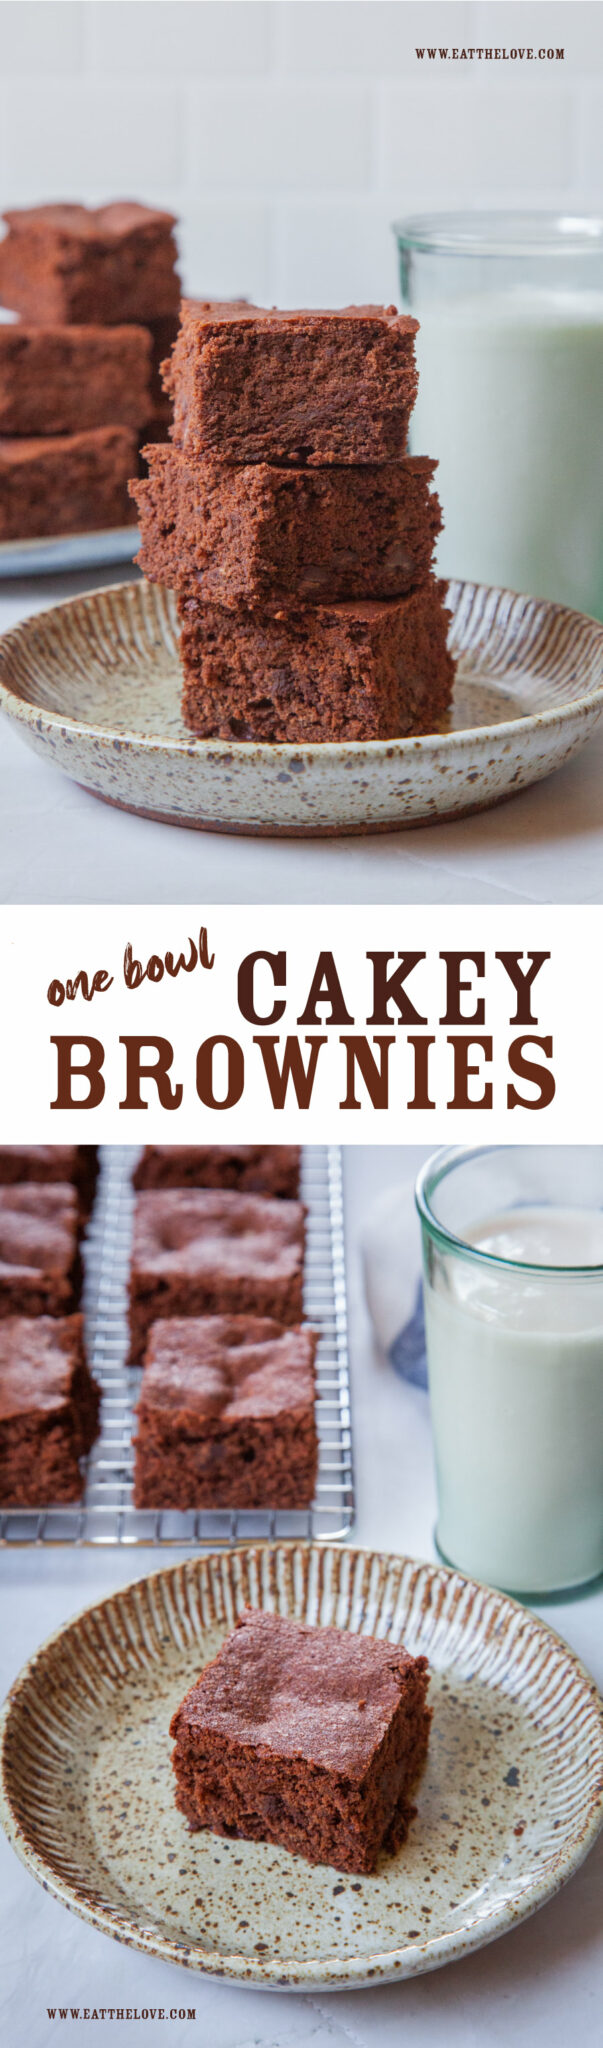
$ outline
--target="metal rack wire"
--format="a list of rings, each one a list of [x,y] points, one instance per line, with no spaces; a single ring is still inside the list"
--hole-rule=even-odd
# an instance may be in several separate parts
[[[316,1360],[319,1463],[315,1500],[310,1510],[271,1510],[174,1512],[137,1510],[132,1503],[134,1409],[140,1385],[140,1369],[128,1366],[127,1292],[133,1199],[131,1181],[133,1147],[107,1147],[102,1150],[99,1189],[87,1240],[84,1303],[90,1366],[102,1390],[101,1431],[88,1461],[85,1494],[78,1506],[43,1510],[10,1510],[0,1513],[0,1544],[172,1545],[186,1548],[258,1538],[311,1537],[316,1540],[335,1540],[349,1533],[354,1513],[353,1457],[348,1357],[341,1155],[338,1148],[307,1147],[302,1154],[302,1194],[308,1210],[303,1311],[320,1333]]]

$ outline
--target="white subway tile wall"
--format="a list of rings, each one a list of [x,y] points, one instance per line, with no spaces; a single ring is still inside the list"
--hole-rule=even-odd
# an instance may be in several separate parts
[[[603,6],[588,0],[318,0],[0,0],[0,196],[3,207],[53,198],[100,200],[129,195],[169,206],[180,215],[182,270],[186,291],[203,295],[245,295],[266,302],[323,305],[394,297],[398,286],[391,220],[405,211],[477,204],[600,209],[603,205]],[[564,49],[564,60],[417,58],[416,49],[464,49]]]

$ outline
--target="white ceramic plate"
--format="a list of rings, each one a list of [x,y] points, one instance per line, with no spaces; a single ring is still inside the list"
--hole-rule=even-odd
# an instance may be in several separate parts
[[[0,641],[0,702],[31,745],[95,794],[116,805],[173,823],[231,832],[292,836],[377,832],[481,809],[552,773],[584,744],[603,707],[603,625],[553,604],[468,584],[450,585],[451,645],[459,665],[448,730],[421,738],[388,741],[282,745],[195,739],[181,722],[176,613],[170,592],[140,581],[81,596],[29,618]]]
[[[442,1567],[331,1546],[261,1545],[205,1556],[143,1580],[78,1617],[36,1653],[12,1689],[3,1717],[1,1818],[14,1848],[37,1879],[63,1903],[118,1940],[200,1971],[266,1987],[333,1989],[396,1980],[438,1967],[506,1932],[553,1895],[587,1855],[603,1819],[603,1705],[592,1682],[565,1645],[544,1624],[509,1599]],[[169,1723],[172,1712],[246,1603],[387,1638],[430,1657],[434,1714],[427,1766],[417,1793],[418,1812],[405,1847],[369,1877],[348,1876],[267,1845],[189,1833],[174,1804]]]
[[[64,573],[77,570],[132,561],[141,542],[137,528],[128,526],[123,528],[103,530],[96,532],[0,543],[0,581],[25,576]]]

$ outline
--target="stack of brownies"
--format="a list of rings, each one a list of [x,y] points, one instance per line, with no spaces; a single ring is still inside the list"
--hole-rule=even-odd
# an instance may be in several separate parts
[[[159,365],[177,333],[179,290],[172,216],[124,201],[93,210],[79,205],[48,205],[5,213],[7,233],[0,245],[0,303],[21,318],[0,324],[0,541],[124,526],[135,518],[128,490],[141,443],[167,436],[171,408],[160,383]]]
[[[413,345],[417,322],[391,308],[363,307],[334,312],[278,312],[248,306],[184,302],[179,335],[163,377],[175,411],[170,444],[148,449],[149,479],[132,485],[143,537],[139,560],[148,577],[175,590],[180,618],[184,721],[198,736],[270,741],[372,740],[435,730],[450,703],[453,679],[443,588],[432,575],[432,556],[442,514],[431,485],[435,462],[407,454],[408,427],[418,384]]]
[[[133,1176],[136,1191],[130,1290],[131,1360],[144,1366],[138,1411],[134,1498],[138,1508],[193,1509],[304,1508],[313,1502],[317,1464],[314,1363],[317,1335],[303,1323],[304,1208],[298,1198],[300,1161],[298,1147],[223,1147],[147,1147]]]
[[[97,1168],[95,1147],[0,1147],[0,1507],[43,1507],[79,1500],[85,1486],[80,1460],[89,1451],[97,1433],[100,1395],[86,1362],[79,1306],[82,1276],[80,1245],[94,1198]]]

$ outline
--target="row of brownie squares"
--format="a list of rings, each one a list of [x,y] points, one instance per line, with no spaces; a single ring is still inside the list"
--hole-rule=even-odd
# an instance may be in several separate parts
[[[304,1212],[297,1198],[300,1153],[293,1147],[148,1147],[138,1166],[131,1291],[132,1356],[145,1362],[136,1451],[135,1501],[140,1507],[305,1506],[313,1497],[317,1457],[314,1387],[315,1333],[301,1326]],[[83,1481],[77,1458],[90,1448],[96,1432],[99,1395],[84,1364],[81,1319],[76,1313],[81,1279],[80,1237],[93,1194],[96,1160],[93,1148],[5,1148],[0,1159],[0,1239],[0,1502],[36,1506],[80,1497]],[[56,1179],[71,1169],[74,1185]],[[32,1462],[33,1443],[44,1455]]]
[[[184,720],[201,737],[294,741],[391,738],[435,729],[448,708],[453,680],[444,596],[432,573],[433,548],[441,523],[440,503],[430,488],[435,463],[407,455],[409,421],[416,392],[415,321],[392,308],[364,307],[317,313],[184,301],[179,335],[163,377],[175,411],[169,447],[148,449],[149,479],[134,486],[143,540],[139,560],[148,577],[175,589],[180,623]]]
[[[4,216],[7,232],[0,246],[0,302],[21,318],[0,324],[0,540],[123,526],[136,518],[127,487],[137,465],[140,444],[166,438],[171,410],[160,381],[160,364],[176,337],[180,291],[172,215],[131,203],[120,202],[100,208],[54,204],[8,211]]]
[[[96,1147],[0,1147],[0,1506],[40,1508],[71,1503],[81,1498],[84,1482],[82,1461],[91,1449],[98,1431],[100,1392],[89,1370],[85,1355],[83,1318],[79,1311],[82,1281],[81,1244],[94,1199],[98,1168]]]
[[[315,1489],[318,1449],[315,1407],[316,1332],[302,1323],[305,1211],[299,1197],[300,1153],[297,1147],[147,1147],[133,1177],[137,1195],[134,1218],[130,1288],[131,1358],[143,1366],[135,1443],[134,1501],[140,1508],[302,1508],[311,1505]]]

